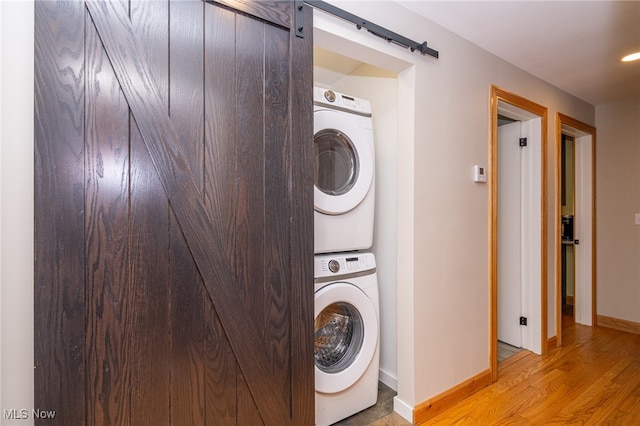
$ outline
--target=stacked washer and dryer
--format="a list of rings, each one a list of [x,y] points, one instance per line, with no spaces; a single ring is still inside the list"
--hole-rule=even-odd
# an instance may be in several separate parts
[[[325,426],[339,421],[377,403],[379,364],[379,298],[375,258],[372,253],[363,251],[371,248],[373,239],[375,188],[375,165],[373,123],[370,103],[366,100],[315,87],[314,92],[314,138],[315,154],[314,221],[315,255],[314,304],[315,330],[314,334],[316,425]]]

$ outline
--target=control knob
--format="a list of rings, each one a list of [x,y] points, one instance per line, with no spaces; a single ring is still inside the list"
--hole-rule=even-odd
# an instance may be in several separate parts
[[[330,90],[326,90],[324,94],[325,99],[330,102],[335,102],[336,98],[335,92],[334,92]]]

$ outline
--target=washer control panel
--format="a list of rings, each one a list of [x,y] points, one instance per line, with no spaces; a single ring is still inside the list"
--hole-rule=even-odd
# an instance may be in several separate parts
[[[371,253],[335,253],[333,254],[320,254],[315,256],[315,278],[319,278],[331,276],[349,275],[351,274],[376,269],[375,256]]]

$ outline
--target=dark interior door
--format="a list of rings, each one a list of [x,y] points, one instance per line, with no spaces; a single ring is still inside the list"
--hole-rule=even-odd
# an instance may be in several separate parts
[[[75,425],[240,424],[313,424],[313,192],[311,31],[297,38],[293,27],[311,28],[311,12],[305,8],[298,17],[292,2],[123,1],[119,2],[35,2],[36,120],[35,408],[57,411],[55,419],[46,424]]]

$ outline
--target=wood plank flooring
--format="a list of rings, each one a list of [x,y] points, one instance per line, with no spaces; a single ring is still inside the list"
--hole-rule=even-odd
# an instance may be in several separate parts
[[[525,351],[500,364],[498,381],[429,420],[421,425],[565,425],[569,424],[590,425],[640,425],[640,335],[633,334],[602,327],[589,327],[573,324],[570,317],[564,319],[563,346],[542,357]],[[408,425],[394,413],[378,421],[374,425]]]

